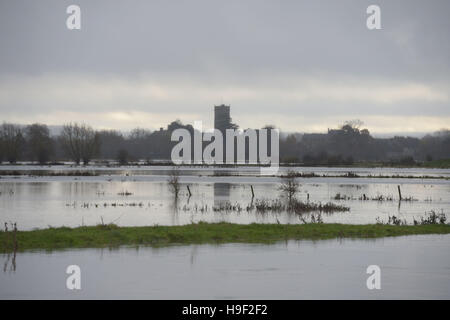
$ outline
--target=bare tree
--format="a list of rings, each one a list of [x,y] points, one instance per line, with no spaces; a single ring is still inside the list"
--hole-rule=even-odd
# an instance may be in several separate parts
[[[24,141],[22,129],[18,126],[13,124],[7,123],[3,123],[0,129],[0,140],[2,152],[1,152],[8,162],[15,163],[18,159],[22,151],[23,145],[24,145]]]
[[[25,131],[26,135],[26,141],[28,145],[29,151],[31,155],[33,160],[37,160],[40,164],[44,164],[50,160],[50,156],[53,152],[53,141],[50,136],[48,127],[45,125],[36,123],[31,125],[27,126]]]
[[[280,187],[279,186],[279,190],[287,196],[289,203],[291,203],[294,198],[296,193],[298,192],[299,186],[298,182],[295,180],[296,176],[295,172],[290,170],[287,173],[287,175],[282,177],[283,181]]]
[[[168,182],[170,190],[173,194],[176,200],[178,197],[180,190],[179,175],[179,171],[175,168],[170,171]]]
[[[359,119],[355,119],[351,120],[345,121],[343,126],[341,127],[348,126],[354,129],[358,129],[359,130],[364,123],[364,122]]]
[[[93,156],[97,154],[100,145],[98,135],[90,126],[83,124],[68,124],[64,125],[60,137],[61,143],[67,155],[74,161],[78,164],[82,161],[85,165],[89,163]]]
[[[151,135],[151,131],[146,129],[139,128],[135,128],[130,132],[129,137],[131,139],[138,140],[142,140],[146,139]]]
[[[125,149],[120,149],[117,154],[117,158],[120,165],[126,165],[128,162],[129,155],[127,150]]]

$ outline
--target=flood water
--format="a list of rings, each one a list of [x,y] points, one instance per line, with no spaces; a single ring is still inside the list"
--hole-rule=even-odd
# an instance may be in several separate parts
[[[164,165],[120,166],[99,166],[95,165],[83,166],[75,166],[68,164],[64,165],[47,166],[29,165],[2,165],[0,168],[5,171],[20,171],[31,174],[42,173],[64,173],[76,171],[88,171],[100,175],[165,175],[169,174],[173,167]],[[417,177],[425,176],[440,177],[450,177],[450,170],[446,169],[432,168],[386,168],[342,167],[279,167],[278,175],[284,174],[290,170],[305,173],[314,173],[318,175],[325,175],[329,176],[342,175],[351,172],[361,176],[380,176],[397,175]],[[216,166],[186,166],[178,167],[183,175],[205,176],[216,175],[259,176],[261,172],[260,168],[256,166],[222,167]]]
[[[35,252],[18,253],[13,264],[11,256],[0,255],[4,269],[0,274],[0,299],[55,299],[124,298],[147,299],[389,299],[450,299],[450,235],[421,235],[370,240],[353,240],[289,241],[271,245],[249,244],[203,245],[177,246],[162,248],[141,247],[137,248],[67,250],[48,253],[39,251]],[[81,268],[81,290],[67,290],[66,285],[66,267],[75,264]],[[366,270],[369,265],[379,265],[381,272],[381,290],[368,290],[366,283],[368,276]]]
[[[279,187],[282,179],[278,177],[259,176],[257,168],[220,169],[184,168],[180,170],[181,194],[176,204],[167,184],[170,167],[156,167],[147,168],[131,167],[126,169],[90,167],[93,171],[102,172],[97,176],[1,176],[0,181],[0,221],[17,222],[19,230],[65,226],[95,225],[101,223],[115,223],[121,226],[176,225],[202,221],[214,222],[225,221],[239,223],[300,223],[299,216],[286,212],[275,213],[271,212],[261,213],[245,210],[252,202],[251,185],[255,194],[254,201],[262,199],[273,200],[280,197]],[[331,202],[349,207],[350,211],[322,215],[324,222],[359,224],[374,224],[378,218],[384,221],[394,214],[409,223],[431,211],[448,214],[450,210],[450,180],[427,178],[374,178],[367,175],[393,175],[423,177],[450,177],[450,170],[436,169],[380,169],[358,168],[352,171],[363,177],[357,178],[335,177],[349,171],[349,168],[296,168],[302,172],[312,172],[333,177],[298,178],[297,181],[301,184],[297,199],[319,203]],[[20,170],[34,172],[40,170],[68,172],[76,169],[66,166],[44,167],[22,166],[2,166],[2,170]],[[242,210],[227,211],[212,209],[225,203],[238,205]],[[401,187],[402,197],[414,200],[399,202],[397,185]],[[364,196],[369,199],[383,197],[384,201],[359,199]],[[337,194],[347,200],[335,200]],[[193,195],[188,196],[188,185]]]
[[[36,251],[0,255],[3,271],[0,275],[0,299],[104,298],[169,299],[375,299],[450,299],[450,235],[422,235],[371,240],[288,241],[270,245],[242,244],[173,246],[162,248],[140,247],[123,247],[116,249],[85,249],[48,252]],[[288,212],[258,212],[245,209],[255,201],[280,199],[280,176],[260,176],[258,168],[182,168],[180,172],[181,194],[176,202],[167,183],[171,168],[162,166],[113,168],[97,167],[82,168],[96,174],[92,176],[50,176],[55,173],[65,173],[80,169],[67,166],[39,167],[23,166],[1,166],[2,170],[17,170],[30,175],[0,176],[0,222],[17,222],[18,230],[65,226],[73,227],[103,223],[113,223],[123,226],[178,225],[201,221],[245,223],[301,223],[299,216]],[[393,214],[410,223],[432,210],[449,215],[450,209],[450,170],[424,169],[386,169],[352,168],[359,178],[346,178],[349,168],[295,168],[304,173],[315,173],[318,177],[296,179],[300,183],[299,200],[320,203],[331,202],[349,207],[351,211],[323,214],[324,223],[374,224],[377,218],[386,221]],[[82,270],[82,289],[73,291],[66,289],[66,267],[77,264]],[[382,290],[367,290],[368,265],[378,265],[381,269]],[[233,204],[238,210],[212,210],[224,204]],[[412,201],[398,201],[398,185],[403,197]],[[252,201],[252,186],[255,195]]]

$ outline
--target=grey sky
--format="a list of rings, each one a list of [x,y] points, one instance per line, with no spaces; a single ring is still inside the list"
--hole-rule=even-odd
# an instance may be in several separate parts
[[[381,1],[349,0],[305,1],[294,0],[262,1],[237,0],[133,1],[104,0],[74,1],[42,0],[36,1],[0,0],[0,120],[27,123],[36,121],[58,125],[68,121],[84,121],[97,127],[127,129],[137,126],[155,128],[177,118],[187,123],[203,119],[208,127],[212,125],[212,106],[223,102],[231,105],[233,119],[243,127],[259,127],[269,122],[289,131],[323,131],[348,119],[360,118],[374,133],[432,131],[448,126],[450,118],[450,82],[449,1]],[[82,30],[72,32],[66,28],[66,7],[74,3],[81,7]],[[381,8],[382,30],[369,31],[366,27],[366,7],[377,3]]]

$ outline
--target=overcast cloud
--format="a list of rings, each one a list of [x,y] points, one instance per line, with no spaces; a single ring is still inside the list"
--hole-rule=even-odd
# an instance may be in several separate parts
[[[0,120],[21,123],[41,122],[54,125],[72,121],[83,121],[99,128],[114,128],[127,130],[136,126],[158,128],[177,118],[185,122],[201,120],[212,127],[213,105],[222,103],[231,104],[233,119],[242,127],[259,127],[266,124],[274,124],[287,131],[323,131],[350,119],[360,118],[370,130],[377,133],[434,131],[448,126],[450,118],[450,18],[450,1],[419,1],[403,0],[391,1],[339,0],[315,1],[285,0],[270,1],[242,0],[129,1],[109,0],[70,1],[48,0],[0,0]],[[366,27],[366,9],[371,3],[381,6],[382,30],[369,31]],[[81,7],[82,30],[69,31],[66,27],[66,7],[74,3]]]

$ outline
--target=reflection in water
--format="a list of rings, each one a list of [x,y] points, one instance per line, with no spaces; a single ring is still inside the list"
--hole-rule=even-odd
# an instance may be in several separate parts
[[[8,272],[7,271],[11,272],[15,272],[16,270],[16,250],[14,250],[12,254],[12,260],[11,257],[11,253],[9,253],[7,254],[3,269],[4,272]],[[8,266],[10,262],[11,259],[11,263],[8,270]]]
[[[279,179],[271,177],[245,177],[227,176],[209,177],[181,176],[182,191],[176,204],[173,203],[173,196],[168,187],[167,177],[159,176],[146,177],[147,180],[138,180],[132,176],[122,178],[94,177],[4,178],[0,178],[0,222],[9,221],[16,221],[22,230],[62,226],[75,227],[82,225],[97,225],[103,218],[106,223],[117,221],[120,226],[176,225],[200,221],[213,222],[225,221],[233,223],[278,223],[299,223],[298,219],[292,220],[292,216],[285,212],[262,215],[255,212],[215,212],[210,208],[222,206],[226,202],[245,208],[251,204],[252,198],[251,185],[254,189],[254,201],[262,199],[272,200],[278,198]],[[343,223],[360,224],[375,223],[378,216],[382,221],[395,214],[409,223],[431,211],[450,213],[450,180],[416,181],[401,182],[402,193],[418,200],[397,203],[397,179],[387,179],[383,181],[375,179],[326,179],[300,179],[301,189],[298,195],[298,200],[319,203],[331,202],[350,207],[350,212],[332,214],[324,217],[324,223]],[[387,201],[372,201],[379,196],[393,200]],[[132,194],[125,196],[119,194],[125,190]],[[189,198],[188,184],[193,194]],[[365,196],[370,200],[359,200]],[[208,210],[197,210],[197,208],[208,208]]]
[[[239,244],[172,246],[160,248],[145,247],[122,247],[115,249],[79,249],[48,252],[38,251],[16,253],[21,265],[14,273],[0,273],[0,299],[20,298],[41,299],[53,298],[120,299],[225,299],[320,299],[450,299],[450,235],[419,235],[368,240],[360,239],[343,239],[312,241],[287,241],[269,245],[263,244]],[[75,292],[66,288],[67,275],[65,271],[68,265],[78,264],[82,271],[82,290]],[[368,265],[378,264],[382,271],[382,290],[368,290],[366,286]],[[13,255],[0,254],[0,258],[9,260],[7,270],[14,270],[11,260]]]
[[[11,252],[8,252],[7,255],[6,261],[5,261],[3,270],[4,272],[9,271],[15,272],[16,268],[16,253],[18,248],[17,237],[17,223],[10,223],[11,225],[11,230],[9,230],[7,221],[4,224],[5,228],[4,230],[5,234],[4,243],[2,244],[5,249],[8,250],[13,250],[11,264],[8,271],[8,267],[11,257]]]
[[[178,196],[173,196],[172,200],[169,206],[170,206],[171,217],[172,225],[178,225],[179,223],[179,212],[178,208],[179,202],[180,201]]]
[[[214,183],[214,206],[219,206],[224,203],[229,202],[230,198],[230,183]]]
[[[198,253],[197,250],[198,252],[198,245],[192,245],[192,248],[190,254],[190,262],[191,266],[194,265],[196,258],[196,257]]]

